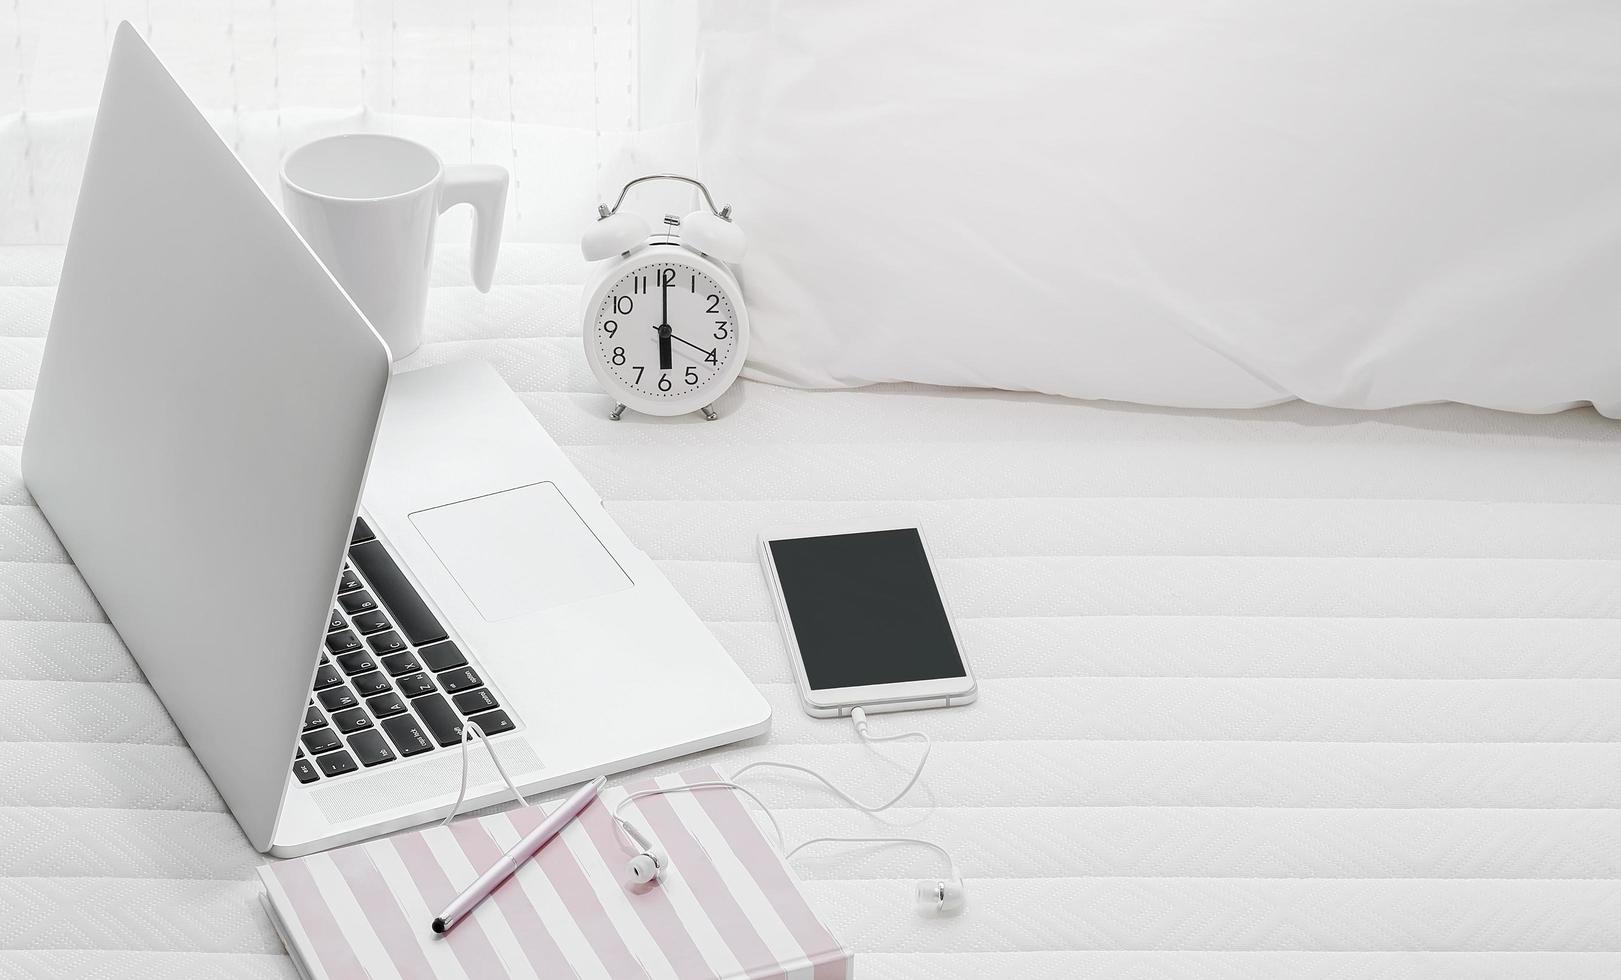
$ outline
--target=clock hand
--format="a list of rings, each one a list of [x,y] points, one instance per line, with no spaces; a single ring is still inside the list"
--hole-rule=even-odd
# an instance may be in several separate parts
[[[706,355],[712,355],[716,353],[714,350],[706,349],[698,345],[692,343],[678,336],[672,334],[673,339],[678,341]]]
[[[669,284],[661,270],[660,274],[661,284],[661,322],[658,327],[659,335],[659,349],[660,369],[667,371],[673,368],[671,344],[672,329],[668,322],[668,292]]]

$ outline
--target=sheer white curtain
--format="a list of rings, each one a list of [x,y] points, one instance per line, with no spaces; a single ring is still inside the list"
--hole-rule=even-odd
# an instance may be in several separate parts
[[[274,180],[280,156],[303,141],[337,131],[382,131],[411,137],[434,147],[448,162],[490,162],[508,167],[516,177],[505,228],[508,240],[569,241],[590,221],[595,203],[630,176],[654,169],[689,169],[694,165],[693,74],[696,12],[690,0],[217,0],[0,0],[0,244],[65,242],[111,39],[119,21],[127,19],[142,33],[262,184],[279,200]],[[442,235],[463,238],[465,216],[446,220]]]

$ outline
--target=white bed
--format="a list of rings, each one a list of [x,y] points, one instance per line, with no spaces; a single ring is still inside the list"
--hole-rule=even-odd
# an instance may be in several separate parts
[[[820,764],[875,792],[895,779],[842,722],[812,721],[799,711],[752,544],[758,526],[876,516],[926,521],[982,687],[977,705],[873,722],[881,730],[916,722],[937,737],[926,789],[897,820],[950,846],[969,883],[968,915],[926,921],[912,912],[909,886],[928,856],[901,852],[830,854],[797,862],[822,913],[856,951],[863,977],[1081,976],[1617,976],[1621,957],[1621,426],[1585,411],[1526,418],[1446,405],[1363,415],[1293,405],[1251,413],[1187,413],[1009,394],[895,388],[813,394],[746,383],[724,400],[722,421],[610,422],[574,339],[580,265],[572,249],[508,246],[493,294],[448,285],[433,292],[428,343],[406,366],[481,357],[494,363],[775,705],[771,738],[710,756],[721,767],[762,756]],[[252,853],[25,492],[17,463],[61,254],[58,249],[0,249],[0,777],[0,976],[291,978],[292,971],[255,898]],[[815,788],[784,779],[765,786],[792,838],[865,829]],[[459,283],[465,254],[444,249],[440,280]]]

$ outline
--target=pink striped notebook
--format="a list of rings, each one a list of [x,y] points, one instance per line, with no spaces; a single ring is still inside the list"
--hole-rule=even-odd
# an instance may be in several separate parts
[[[661,884],[632,891],[626,887],[628,854],[614,833],[609,810],[630,791],[719,778],[706,767],[608,790],[447,937],[435,937],[428,924],[449,899],[542,819],[542,812],[532,807],[261,866],[267,908],[297,966],[309,980],[560,978],[791,978],[795,980],[849,980],[854,956],[837,941],[805,902],[798,880],[736,796],[722,790],[644,798],[625,811],[664,846],[672,865]]]

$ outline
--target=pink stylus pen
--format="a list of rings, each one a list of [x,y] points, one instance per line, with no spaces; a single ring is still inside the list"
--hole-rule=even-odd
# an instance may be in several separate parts
[[[605,777],[599,776],[584,784],[555,809],[532,831],[526,835],[448,904],[432,923],[433,932],[443,934],[453,928],[520,867],[531,858],[595,799],[605,783]]]

